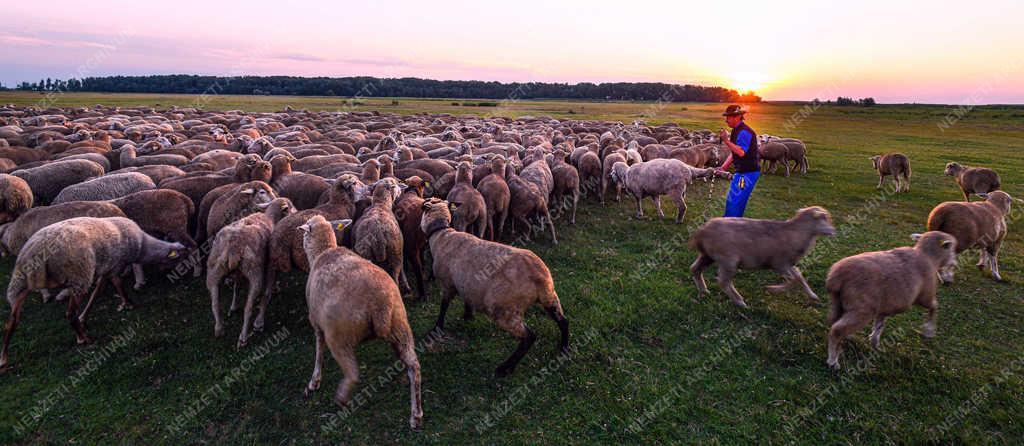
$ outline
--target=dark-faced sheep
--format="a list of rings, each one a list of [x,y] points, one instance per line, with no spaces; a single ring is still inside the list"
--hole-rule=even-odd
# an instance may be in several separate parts
[[[698,298],[702,298],[709,293],[702,272],[714,263],[718,263],[718,284],[738,307],[747,307],[746,303],[733,284],[733,279],[739,269],[772,269],[784,277],[786,283],[767,287],[770,292],[784,292],[795,282],[800,284],[812,304],[820,300],[810,287],[796,265],[810,250],[819,236],[830,236],[836,234],[828,210],[818,207],[801,208],[791,219],[782,221],[741,218],[713,218],[703,225],[690,238],[689,245],[699,253],[690,270],[698,291]]]
[[[998,255],[1008,227],[1006,219],[1010,212],[1012,201],[1021,202],[1002,191],[995,191],[987,194],[979,194],[986,201],[969,203],[959,202],[945,202],[935,207],[928,216],[927,227],[929,231],[941,231],[954,236],[957,242],[956,247],[957,254],[970,249],[979,249],[981,253],[977,265],[979,269],[989,268],[994,279],[1001,281],[998,264]]]
[[[413,430],[421,429],[423,413],[422,407],[420,366],[414,348],[415,341],[398,288],[385,271],[351,251],[336,244],[335,228],[345,226],[349,220],[329,222],[320,216],[315,216],[299,228],[304,232],[304,244],[311,270],[306,287],[306,298],[309,320],[314,332],[316,351],[313,372],[306,389],[306,396],[317,390],[321,383],[323,351],[326,344],[344,374],[333,397],[336,404],[344,406],[350,402],[352,392],[359,380],[359,369],[354,349],[365,340],[379,338],[389,343],[398,358],[405,366],[409,381],[411,412],[409,424]]]
[[[965,201],[970,201],[970,194],[988,193],[1000,189],[1001,185],[1000,177],[994,170],[987,168],[974,168],[961,165],[955,162],[947,163],[944,174],[948,176],[953,176],[956,182],[960,187],[964,195]]]
[[[904,154],[898,153],[872,156],[870,159],[879,175],[879,183],[876,189],[881,189],[886,176],[893,176],[896,187],[895,192],[899,193],[905,190],[909,191],[910,187],[911,167],[908,159]],[[901,176],[903,179],[901,183]]]
[[[569,345],[569,325],[558,299],[550,272],[544,262],[531,251],[480,239],[450,228],[451,219],[448,203],[433,198],[424,203],[421,228],[428,238],[433,259],[433,271],[443,293],[439,315],[433,332],[442,333],[448,306],[456,295],[460,296],[466,305],[468,318],[473,312],[481,312],[493,320],[498,326],[518,339],[519,345],[509,358],[496,368],[495,374],[500,377],[510,375],[537,338],[525,323],[524,313],[538,303],[558,325],[561,335],[559,349],[567,353]]]
[[[950,282],[956,265],[956,239],[951,235],[936,230],[911,236],[917,242],[913,248],[903,247],[885,251],[863,253],[842,259],[830,268],[826,281],[826,287],[832,298],[831,310],[828,317],[828,365],[834,369],[838,369],[843,340],[874,321],[874,326],[869,339],[877,349],[886,318],[904,312],[916,304],[926,309],[928,313],[921,335],[927,338],[934,337],[936,329],[937,303],[936,295],[937,281]]]
[[[29,292],[50,288],[63,288],[70,291],[66,316],[76,334],[77,344],[83,344],[91,342],[84,329],[83,322],[89,307],[106,281],[112,282],[123,300],[120,309],[131,308],[132,303],[122,286],[121,274],[133,264],[159,263],[179,258],[182,254],[183,246],[177,243],[164,242],[146,234],[132,221],[122,217],[104,218],[81,217],[60,222],[43,228],[29,239],[15,265],[7,291],[7,299],[12,308],[5,332],[3,350],[0,354],[0,370],[8,365],[8,349],[11,338],[19,322],[24,302]],[[93,293],[85,307],[79,315],[80,301],[94,285]]]

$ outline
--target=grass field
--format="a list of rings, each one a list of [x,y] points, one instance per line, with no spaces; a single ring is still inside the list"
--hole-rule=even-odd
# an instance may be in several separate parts
[[[422,433],[408,431],[408,387],[393,377],[391,348],[377,341],[358,350],[365,401],[340,417],[330,399],[341,371],[327,358],[322,389],[310,399],[301,394],[312,368],[313,338],[305,313],[303,276],[291,275],[271,306],[267,329],[240,352],[233,346],[239,317],[229,319],[226,339],[214,339],[207,292],[199,280],[173,284],[154,271],[131,312],[118,313],[110,296],[93,310],[89,331],[96,343],[76,348],[61,305],[29,301],[11,348],[15,368],[0,376],[0,443],[299,444],[483,443],[772,444],[950,443],[1020,444],[1024,436],[1024,265],[1023,208],[1015,209],[1000,260],[1005,283],[997,283],[972,267],[976,254],[968,253],[953,285],[941,287],[938,337],[926,341],[916,333],[925,315],[918,308],[889,320],[881,351],[872,351],[863,332],[847,344],[841,373],[831,373],[825,365],[826,306],[807,307],[801,294],[770,295],[761,290],[778,279],[769,272],[742,272],[736,284],[751,308],[738,311],[712,283],[712,298],[698,301],[687,269],[695,257],[684,241],[701,222],[722,212],[726,184],[696,184],[688,193],[689,212],[683,225],[655,217],[649,200],[646,219],[634,219],[631,200],[603,207],[591,197],[583,201],[575,227],[558,220],[560,245],[552,246],[545,235],[526,244],[548,263],[573,331],[575,354],[559,360],[556,327],[537,309],[527,321],[540,338],[512,377],[495,380],[492,369],[513,350],[515,342],[482,317],[463,322],[457,304],[449,311],[448,338],[421,353],[425,423]],[[801,266],[812,287],[825,299],[824,281],[828,266],[847,255],[911,244],[908,234],[922,231],[927,214],[939,202],[959,199],[960,191],[941,171],[948,160],[997,168],[1008,193],[1024,196],[1024,108],[976,108],[943,131],[938,125],[954,108],[934,106],[821,107],[786,128],[798,105],[757,104],[748,119],[758,131],[802,138],[809,146],[810,173],[786,178],[772,174],[759,181],[747,214],[756,218],[787,218],[799,207],[821,204],[832,212],[839,234],[820,242]],[[453,106],[464,101],[399,99],[360,99],[360,109],[388,112],[555,116],[559,118],[670,121],[691,127],[719,129],[721,104],[674,104],[525,101],[494,107]],[[895,150],[910,155],[914,171],[912,192],[896,197],[878,190],[868,156]],[[210,97],[208,109],[279,110],[287,105],[318,110],[347,109],[341,99],[314,97]],[[191,105],[196,96],[75,94],[57,97],[56,105]],[[438,308],[437,289],[428,302],[406,301],[413,330],[420,336],[431,328]],[[0,92],[0,103],[33,104],[40,95]],[[6,282],[13,262],[0,263],[0,281]],[[666,200],[668,216],[676,211]]]

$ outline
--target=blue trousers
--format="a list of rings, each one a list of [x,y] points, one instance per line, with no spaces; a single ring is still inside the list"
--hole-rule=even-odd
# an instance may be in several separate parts
[[[752,192],[760,175],[759,171],[754,172],[736,173],[733,178],[727,198],[726,207],[724,217],[742,217]]]

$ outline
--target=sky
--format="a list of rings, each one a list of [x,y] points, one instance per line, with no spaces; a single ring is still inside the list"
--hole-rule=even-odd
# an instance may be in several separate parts
[[[0,82],[11,88],[21,81],[123,74],[170,74],[418,77],[434,79],[559,82],[645,81],[724,86],[742,91],[753,90],[767,100],[795,100],[874,97],[877,101],[963,104],[1024,103],[1024,0],[928,1],[757,1],[699,2],[634,0],[630,1],[387,1],[177,1],[169,2],[50,0],[43,5],[32,2],[4,2],[0,7],[6,22],[0,33]]]

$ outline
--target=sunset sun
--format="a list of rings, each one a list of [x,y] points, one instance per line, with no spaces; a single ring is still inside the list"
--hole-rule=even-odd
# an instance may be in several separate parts
[[[728,77],[726,81],[731,88],[741,93],[752,91],[760,93],[769,80],[766,74],[754,72],[741,72],[739,73],[735,73]]]

